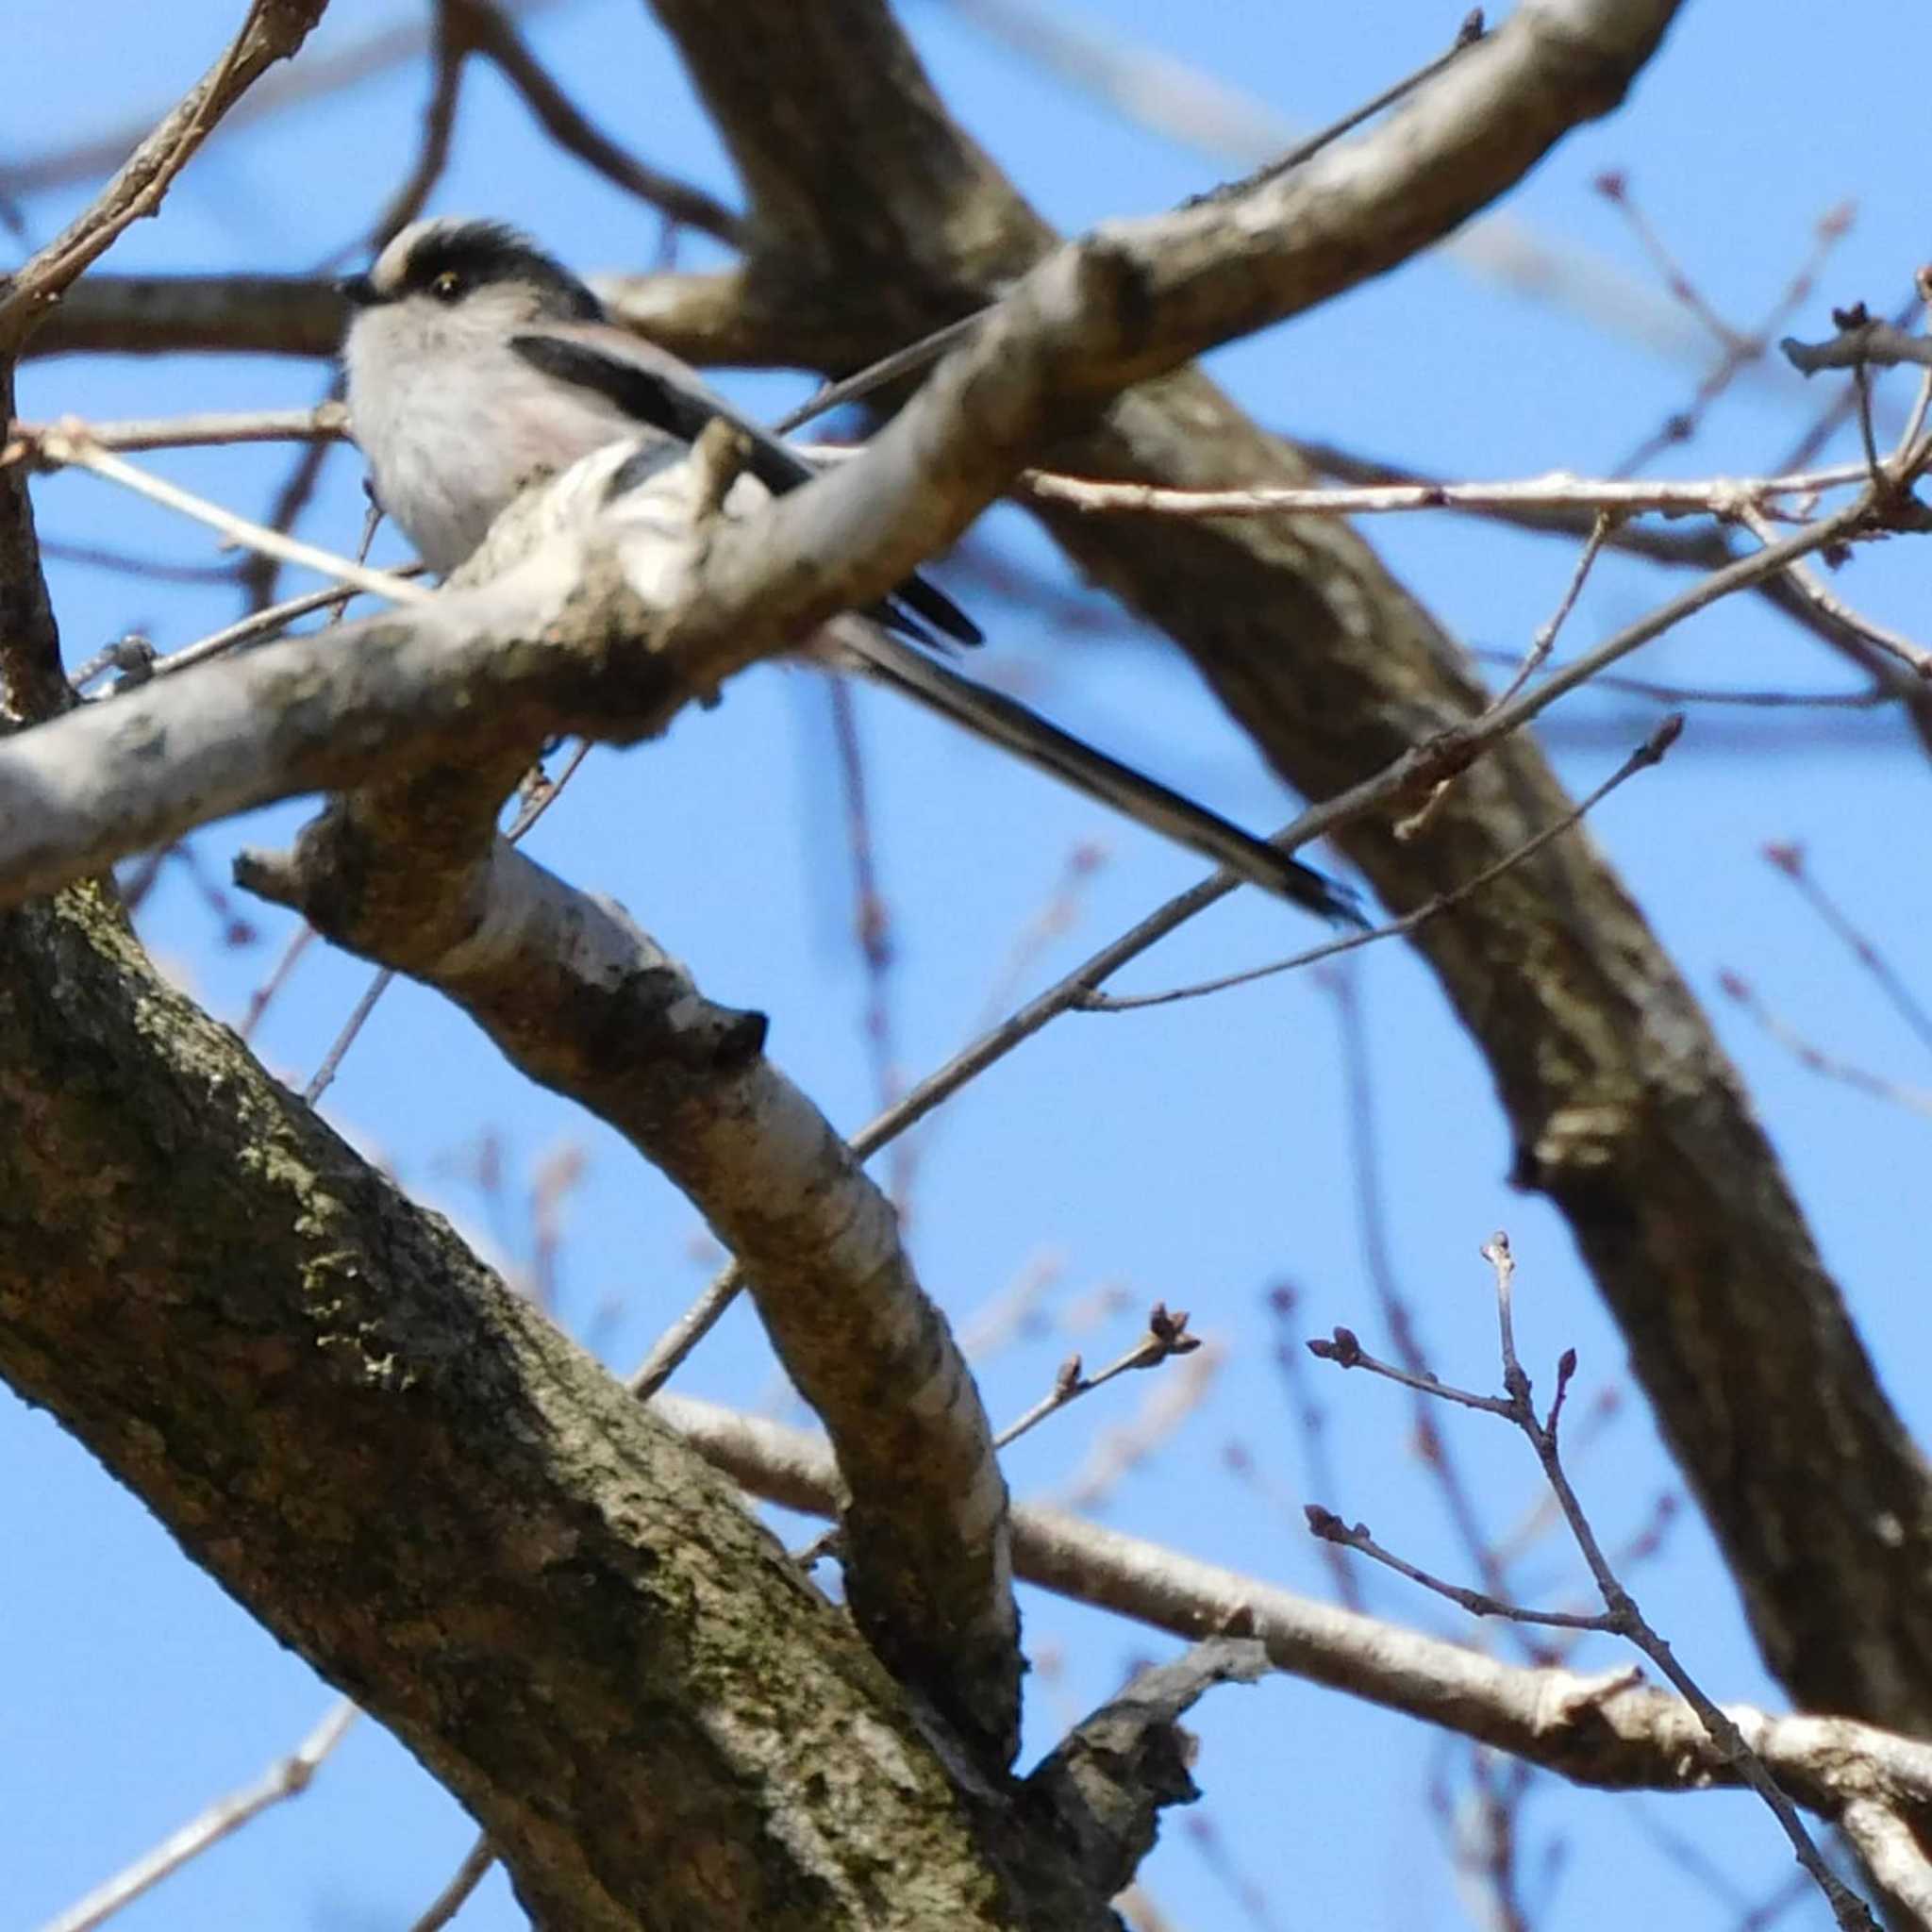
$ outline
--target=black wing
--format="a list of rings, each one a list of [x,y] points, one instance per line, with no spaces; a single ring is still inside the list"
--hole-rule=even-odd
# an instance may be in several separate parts
[[[797,452],[737,412],[724,400],[664,371],[605,353],[589,344],[552,335],[527,335],[512,338],[512,350],[543,374],[602,394],[627,415],[687,444],[693,442],[708,422],[720,416],[746,434],[750,443],[749,471],[774,494],[783,494],[818,474]],[[891,599],[864,614],[924,643],[934,640],[908,611],[955,642],[975,646],[984,641],[979,627],[934,585],[917,574],[897,587]]]

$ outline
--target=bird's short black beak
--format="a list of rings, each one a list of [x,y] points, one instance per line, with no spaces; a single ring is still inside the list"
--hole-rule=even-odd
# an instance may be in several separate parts
[[[374,285],[368,274],[359,274],[341,278],[335,284],[336,291],[351,308],[362,308],[373,305],[377,299]]]

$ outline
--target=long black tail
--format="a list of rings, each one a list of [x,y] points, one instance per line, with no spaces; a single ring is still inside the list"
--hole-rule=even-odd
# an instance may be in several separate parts
[[[1058,727],[1009,697],[977,684],[863,620],[847,620],[835,627],[839,642],[862,659],[866,672],[953,723],[1024,759],[1076,790],[1261,887],[1334,923],[1361,926],[1367,924],[1354,893],[1282,851]]]

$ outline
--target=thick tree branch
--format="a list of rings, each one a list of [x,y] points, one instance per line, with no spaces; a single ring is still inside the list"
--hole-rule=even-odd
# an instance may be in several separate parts
[[[845,1932],[852,1926],[1102,1927],[1105,1907],[991,1806],[974,1808],[862,1642],[695,1458],[533,1307],[483,1270],[440,1218],[414,1208],[154,971],[112,911],[84,890],[0,922],[0,1374],[75,1433],[257,1617],[393,1731],[488,1828],[539,1926]]]
[[[1226,1630],[1253,1634],[1275,1668],[1407,1714],[1593,1787],[1678,1791],[1738,1785],[1738,1775],[1688,1702],[1642,1683],[1634,1667],[1596,1675],[1508,1664],[1475,1649],[1321,1602],[1051,1507],[1019,1503],[1013,1509],[1015,1571],[1024,1580],[1190,1639]],[[1932,1829],[1932,1744],[1847,1719],[1775,1714],[1730,1705],[1727,1713],[1790,1796],[1823,1818],[1836,1821],[1854,1804],[1874,1803],[1896,1823]],[[808,1513],[830,1514],[838,1496],[834,1463],[825,1443],[815,1436],[693,1398],[660,1393],[649,1405],[709,1460],[753,1494]]]
[[[569,734],[624,742],[660,729],[693,694],[707,692],[774,637],[782,618],[727,640],[716,625],[696,625],[697,646],[686,652],[677,614],[700,550],[694,506],[699,466],[691,463],[656,475],[607,515],[571,526],[578,476],[533,495],[502,524],[476,570],[500,572],[480,587],[412,592],[402,610],[148,685],[0,744],[0,860],[15,897],[80,876],[111,858],[245,804],[316,791],[347,791],[405,769],[449,765],[518,772],[547,737]],[[116,802],[99,782],[111,773],[125,789]],[[160,784],[138,783],[141,768]]]
[[[25,346],[27,358],[86,353],[138,355],[190,352],[327,358],[338,352],[347,316],[331,283],[313,276],[253,275],[118,275],[91,274],[74,288]],[[729,272],[593,276],[593,283],[625,323],[692,362],[763,367],[852,367],[867,359],[883,332],[874,321],[827,324],[814,334],[804,318],[787,318],[747,299],[741,275]]]
[[[514,1066],[608,1121],[687,1193],[742,1268],[778,1357],[835,1442],[847,1497],[842,1510],[848,1597],[862,1630],[894,1675],[927,1697],[993,1769],[1004,1770],[1017,1746],[1020,1663],[1002,1481],[979,1395],[942,1316],[923,1293],[901,1243],[892,1208],[831,1125],[763,1055],[763,1016],[718,1008],[616,906],[577,893],[495,834],[496,809],[528,760],[529,747],[509,749],[340,800],[304,833],[291,858],[245,858],[240,882],[300,910],[324,936],[439,989],[476,1020]]]
[[[51,313],[25,346],[28,358],[77,353],[148,354],[188,352],[264,354],[321,358],[336,354],[347,317],[341,301],[328,282],[307,275],[121,275],[99,274],[85,277]]]
[[[1381,133],[1318,158],[1307,169],[1157,220],[1116,224],[1046,258],[926,383],[910,410],[884,429],[864,462],[848,465],[747,521],[722,523],[708,543],[704,595],[681,610],[676,629],[691,689],[705,689],[768,641],[869,600],[958,534],[1055,436],[1090,418],[1112,392],[1273,315],[1291,313],[1398,258],[1497,193],[1578,115],[1608,101],[1660,32],[1671,9],[1656,0],[1641,34],[1629,22],[1601,48],[1571,41],[1560,7],[1526,8],[1507,30],[1467,53]],[[278,760],[283,791],[344,780],[340,757],[308,707],[309,741]],[[9,788],[25,804],[53,804],[85,766],[64,747],[39,747],[42,768]],[[72,802],[25,820],[28,842],[83,848]],[[506,695],[512,670],[543,656],[535,643],[490,668],[492,689]],[[167,822],[126,800],[121,833],[159,834]],[[298,735],[290,706],[263,713],[286,742]],[[276,674],[243,665],[222,674],[236,686]],[[47,874],[8,863],[9,891]],[[154,740],[151,720],[124,714],[121,728]],[[335,683],[365,675],[360,666],[323,674]],[[559,599],[569,581],[553,571],[547,591]],[[167,705],[167,693],[142,693],[136,706]],[[231,740],[223,753],[232,773],[241,750]],[[585,728],[553,716],[548,729]],[[224,808],[210,791],[200,809]],[[78,720],[74,737],[99,728]]]
[[[1585,838],[1574,838],[1418,941],[1490,1062],[1518,1145],[1517,1177],[1561,1208],[1629,1343],[1634,1367],[1718,1535],[1768,1660],[1798,1700],[1912,1730],[1932,1725],[1932,1629],[1917,1612],[1932,1554],[1932,1497],[1922,1460],[1883,1394],[1760,1128],[1693,998]],[[745,0],[725,22],[696,0],[658,0],[758,196],[784,157],[798,172],[760,215],[743,287],[761,302],[775,292],[827,338],[878,315],[873,357],[995,295],[1047,245],[1039,222],[966,136],[931,114],[929,91],[879,5],[845,0],[813,9],[804,32],[778,0]],[[1417,743],[1480,714],[1485,695],[1442,632],[1348,528],[1307,522],[1200,523],[1162,529],[1159,541],[1065,511],[1044,520],[1079,567],[1172,634],[1284,776],[1317,797],[1343,790]],[[1424,152],[1448,89],[1473,114],[1408,208],[1418,215],[1531,145],[1528,124],[1606,106],[1630,69],[1584,58],[1600,30],[1633,58],[1663,28],[1669,6],[1567,1],[1522,8],[1507,28],[1376,134],[1331,152],[1283,185],[1316,250],[1349,260],[1348,240],[1291,196],[1322,181],[1365,214],[1391,147],[1395,174]],[[1084,475],[1191,489],[1302,484],[1307,471],[1196,374],[1144,385],[1114,405],[1101,430],[1054,452],[1054,467]],[[1494,862],[1563,809],[1562,794],[1533,745],[1517,741],[1457,782],[1423,839],[1401,842],[1366,824],[1342,837],[1387,903],[1405,910]],[[1535,103],[1499,100],[1490,83],[1540,39],[1550,56]],[[1258,235],[1257,282],[1274,282],[1296,238]],[[878,186],[866,203],[819,192],[832,167]],[[1383,234],[1372,218],[1363,261],[1379,260]]]
[[[1699,1013],[1621,894],[1579,839],[1426,937],[1426,950],[1490,1056],[1520,1141],[1522,1177],[1559,1201],[1625,1328],[1637,1366],[1735,1565],[1766,1653],[1801,1698],[1917,1725],[1932,1711],[1932,1657],[1916,1604],[1932,1529],[1923,1471],[1881,1394],[1755,1123]],[[1041,228],[941,116],[882,12],[850,0],[809,16],[749,1],[727,21],[683,0],[665,8],[774,208],[754,209],[758,251],[741,284],[751,301],[798,294],[799,341],[859,342],[858,302],[875,308],[876,350],[986,299],[1039,256]],[[1191,525],[1155,543],[1064,517],[1058,534],[1090,569],[1174,632],[1280,768],[1317,793],[1339,789],[1481,707],[1438,631],[1349,532],[1291,525]],[[1071,412],[1098,408],[1108,383],[1144,374],[1254,305],[1319,299],[1282,258],[1284,216],[1307,217],[1311,248],[1345,284],[1457,215],[1449,190],[1476,196],[1497,157],[1534,158],[1527,121],[1602,104],[1613,87],[1564,88],[1582,70],[1561,58],[1540,72],[1531,107],[1472,97],[1460,143],[1430,120],[1436,90],[1391,127],[1289,179],[1264,235],[1239,238],[1267,255],[1249,284],[1187,267],[1169,279],[1135,258],[1136,225],[1111,231],[1087,258],[1063,256],[1027,296],[1042,343],[990,424],[990,443],[1015,446],[1075,421],[1025,391],[1069,376]],[[1191,489],[1299,481],[1296,467],[1197,377],[1181,373],[1127,396],[1061,467]],[[1362,830],[1352,846],[1391,904],[1409,905],[1511,848],[1561,804],[1533,750],[1521,746],[1457,782],[1425,840],[1406,846]],[[1574,54],[1573,26],[1661,25],[1668,8],[1526,6],[1506,41],[1519,54],[1541,31]],[[771,185],[780,148],[789,167],[823,151],[844,175],[880,184],[864,208]],[[1004,447],[906,541],[915,551],[942,537],[1011,457]],[[1141,334],[1122,298],[1148,288],[1173,300],[1184,325],[1173,336]],[[1322,179],[1367,227],[1352,237],[1294,198]],[[1445,134],[1428,179],[1411,180],[1404,142]],[[954,408],[972,397],[969,354],[937,384]],[[1091,337],[1052,334],[1053,320],[1093,309],[1104,321]],[[780,600],[800,610],[828,591],[795,573]],[[1228,211],[1219,204],[1177,218],[1197,240]],[[884,152],[908,127],[926,156]],[[911,108],[874,112],[897,90]]]

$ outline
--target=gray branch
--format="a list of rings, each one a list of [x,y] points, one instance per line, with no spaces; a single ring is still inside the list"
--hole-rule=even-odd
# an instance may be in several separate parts
[[[1110,1897],[1126,1886],[1155,1841],[1159,1809],[1199,1798],[1191,1773],[1194,1741],[1179,1725],[1178,1719],[1217,1683],[1256,1681],[1269,1667],[1265,1648],[1254,1640],[1223,1637],[1203,1641],[1174,1663],[1144,1669],[1113,1699],[1080,1723],[1027,1778],[1026,1796],[1051,1812],[1095,1890]]]
[[[845,1616],[825,1603],[715,1476],[541,1312],[482,1267],[440,1216],[417,1208],[152,968],[115,906],[83,887],[0,923],[0,1375],[75,1434],[265,1625],[394,1733],[487,1828],[537,1926],[627,1932],[643,1924],[696,1932],[1062,1928],[1102,1932],[1105,1906],[1015,1820],[961,1803],[959,1780]]]
[[[1022,1503],[1013,1507],[1013,1560],[1020,1578],[1190,1640],[1221,1632],[1253,1635],[1274,1668],[1421,1720],[1595,1788],[1683,1791],[1739,1785],[1739,1775],[1687,1701],[1643,1683],[1635,1667],[1593,1674],[1509,1664],[1475,1649],[1322,1602],[1055,1508]],[[1874,1804],[1895,1822],[1932,1821],[1932,1744],[1847,1718],[1769,1713],[1741,1705],[1725,1710],[1794,1802],[1835,1823],[1854,1805]],[[828,1515],[837,1504],[837,1474],[827,1445],[815,1436],[690,1397],[660,1393],[648,1406],[745,1490],[802,1512]]]
[[[1932,1493],[1924,1461],[1886,1397],[1740,1082],[1696,1001],[1587,838],[1575,835],[1416,940],[1490,1063],[1517,1148],[1515,1177],[1560,1208],[1629,1345],[1633,1366],[1719,1540],[1767,1660],[1797,1701],[1911,1731],[1932,1725],[1932,1628],[1917,1611],[1932,1553]],[[999,293],[1036,265],[1053,239],[971,138],[939,113],[910,49],[873,0],[827,0],[806,14],[776,0],[742,0],[726,16],[696,0],[656,0],[753,188],[754,292],[777,313],[795,303],[810,337],[878,327],[858,359],[878,356]],[[1142,529],[1064,511],[1042,519],[1080,570],[1170,633],[1283,776],[1315,798],[1341,792],[1414,746],[1481,713],[1487,693],[1449,638],[1348,527],[1292,518]],[[1607,107],[1674,9],[1647,0],[1524,5],[1494,41],[1385,126],[1286,178],[1274,210],[1307,217],[1317,255],[1324,216],[1295,199],[1324,183],[1371,219],[1364,260],[1378,260],[1377,188],[1443,137],[1412,205],[1418,222],[1463,185],[1477,198],[1549,119]],[[1194,489],[1306,484],[1306,468],[1195,373],[1136,389],[1055,460],[1087,476]],[[1427,837],[1405,841],[1368,823],[1341,836],[1387,905],[1405,912],[1506,857],[1567,806],[1534,743],[1507,743],[1443,794]],[[1303,230],[1257,235],[1257,283],[1274,286]],[[1538,65],[1536,99],[1499,101],[1489,91],[1506,64]],[[861,208],[829,189],[837,169],[883,185]],[[1459,130],[1441,128],[1436,110],[1453,88],[1473,110]]]
[[[1791,365],[1807,377],[1830,369],[1910,365],[1932,366],[1932,339],[1910,334],[1891,324],[1864,315],[1861,309],[1848,313],[1837,336],[1812,345],[1785,337],[1778,345]]]
[[[238,37],[183,99],[153,126],[98,194],[61,232],[0,284],[0,350],[12,356],[81,273],[134,221],[156,214],[169,185],[222,119],[269,68],[295,55],[321,17],[328,0],[250,0]]]
[[[830,1124],[763,1055],[764,1017],[718,1008],[614,904],[579,893],[496,835],[495,813],[525,760],[512,750],[339,799],[287,858],[245,857],[239,881],[301,911],[330,940],[436,987],[470,1015],[516,1068],[605,1119],[685,1191],[741,1265],[779,1358],[835,1443],[846,1498],[841,1513],[849,1601],[861,1629],[893,1674],[927,1699],[993,1770],[1004,1770],[1018,1744],[1020,1661],[1003,1483],[979,1395],[942,1315],[924,1295],[899,1240],[896,1214]]]
[[[83,353],[154,355],[193,351],[332,358],[341,343],[345,319],[341,301],[328,282],[313,277],[260,275],[91,275],[74,288],[28,341],[25,353],[31,358]]]
[[[977,1841],[961,1817],[970,1776],[942,1771],[873,1657],[608,1383],[325,1134],[210,1024],[155,982],[124,932],[80,891],[1,919],[0,1369],[79,1432],[269,1624],[391,1724],[496,1836],[540,1923],[1098,1924],[1090,1887],[1070,1886],[1057,1920],[1001,1893],[1039,1847]],[[238,806],[306,789],[356,791],[265,884],[449,988],[536,1076],[589,1091],[775,1273],[806,1302],[820,1287],[790,1244],[826,1241],[855,1290],[849,1304],[779,1313],[835,1413],[885,1381],[888,1413],[930,1391],[969,1479],[984,1471],[957,1384],[879,1208],[848,1188],[827,1128],[761,1059],[758,1022],[709,1007],[628,922],[478,836],[475,803],[436,774],[464,757],[497,784],[550,732],[635,738],[753,657],[874,595],[959,528],[1049,440],[1092,424],[1122,387],[1388,267],[1503,190],[1577,118],[1611,106],[1671,17],[1664,0],[1529,0],[1507,29],[1381,131],[1243,198],[1114,227],[1045,261],[866,458],[713,541],[648,595],[619,532],[564,533],[498,583],[84,710],[0,745],[0,860],[18,894]],[[1535,1179],[1568,1208],[1709,1502],[1719,1468],[1747,1465],[1752,1511],[1713,1509],[1732,1547],[1783,1528],[1773,1487],[1865,1456],[1906,1525],[1888,1561],[1924,1568],[1897,1436],[1724,1065],[1628,908],[1583,853],[1433,937],[1438,965],[1490,1045]],[[882,7],[665,4],[754,192],[746,302],[786,300],[805,345],[859,341],[856,298],[887,348],[1032,270],[1045,237],[942,112]],[[1065,537],[1179,635],[1279,764],[1331,790],[1475,707],[1474,690],[1350,537],[1289,529]],[[1790,1327],[1840,1421],[1757,1465],[1764,1431],[1790,1427],[1789,1391],[1718,1463],[1682,1332],[1643,1293],[1727,1333],[1700,1298],[1736,1281]],[[1270,480],[1280,453],[1183,374],[1124,399],[1084,446],[1095,472],[1170,481]],[[1420,856],[1359,834],[1365,863],[1398,904],[1521,837],[1511,812],[1541,816],[1549,786],[1529,754],[1460,782]],[[1316,1650],[1282,1594],[1170,1560],[1131,1591],[1191,1634],[1251,1624],[1274,1661]],[[1802,1565],[1816,1610],[1745,1550],[1755,1613],[1836,1619],[1862,1671],[1910,1682],[1863,1618]],[[919,146],[923,166],[880,169],[875,204],[818,192],[872,142]],[[997,1527],[970,1553],[969,1618],[1003,1601]],[[590,1043],[612,1023],[644,1098],[604,1092]],[[1040,1541],[1037,1572],[1059,1587],[1094,1568],[1093,1543]],[[1536,1733],[1588,1732],[1619,1696],[1601,1684]],[[1645,1016],[1663,1029],[1686,1087],[1658,1092]],[[847,1219],[813,1223],[808,1178],[829,1174]],[[745,1174],[778,1177],[778,1208],[743,1197]],[[1642,1143],[1675,1170],[1655,1208]],[[398,810],[424,858],[394,871]]]
[[[681,668],[687,691],[709,691],[727,671],[843,609],[863,608],[958,535],[1028,461],[1129,386],[1226,339],[1334,294],[1441,233],[1516,178],[1580,113],[1606,107],[1661,30],[1669,7],[1599,8],[1624,21],[1600,46],[1572,38],[1552,0],[1469,53],[1380,135],[1243,193],[1151,220],[1113,224],[1044,259],[855,461],[752,516],[720,525],[642,664],[650,697],[583,678],[587,655],[638,634],[637,608],[584,593],[575,577],[616,587],[587,550],[575,575],[556,554],[517,573],[495,603],[342,634],[332,648],[409,675],[388,679],[322,664],[316,644],[286,646],[263,663],[225,666],[121,699],[108,722],[91,712],[48,727],[44,741],[0,747],[0,904],[220,813],[317,786],[348,787],[405,748],[420,761],[435,736],[485,715],[493,733],[509,727],[513,684],[526,700],[517,724],[619,740],[663,725],[672,697],[658,673]],[[332,730],[330,712],[357,686],[356,730]],[[639,661],[634,648],[608,668],[621,687]],[[470,712],[477,676],[489,680],[491,707]],[[432,675],[445,681],[440,697],[410,688]],[[574,681],[592,703],[569,704]],[[575,635],[563,662],[558,632]]]

